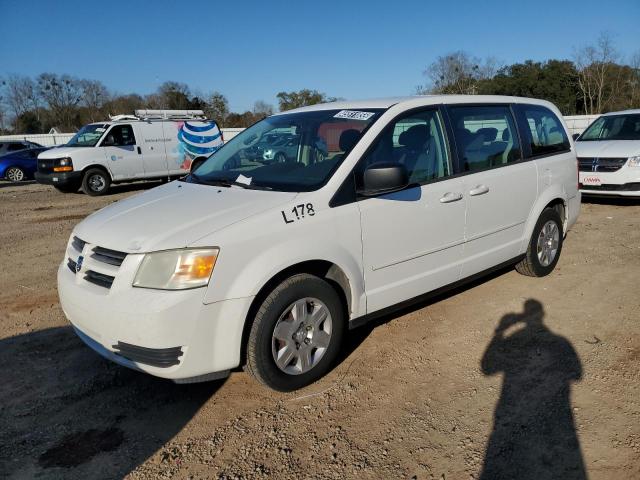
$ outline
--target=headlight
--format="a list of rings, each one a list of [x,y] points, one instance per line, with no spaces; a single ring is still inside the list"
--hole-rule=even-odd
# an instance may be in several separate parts
[[[202,287],[207,285],[215,265],[219,251],[218,247],[207,249],[192,249],[172,250],[150,253],[146,254],[139,268],[133,283],[134,287],[148,288],[168,290],[181,290]]]
[[[640,167],[640,156],[634,156],[629,158],[628,165],[631,167]]]
[[[71,158],[66,157],[64,158],[56,159],[55,162],[53,169],[54,172],[58,172],[73,171],[73,167],[72,160]]]

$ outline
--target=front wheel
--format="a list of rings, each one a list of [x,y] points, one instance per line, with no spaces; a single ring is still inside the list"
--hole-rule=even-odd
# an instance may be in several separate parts
[[[24,171],[19,167],[14,166],[7,169],[5,173],[5,177],[12,182],[21,182],[26,179],[26,175]]]
[[[259,308],[250,332],[247,348],[247,368],[252,375],[267,386],[280,391],[291,391],[305,386],[317,380],[329,371],[339,352],[344,331],[345,315],[343,305],[337,292],[330,284],[318,277],[306,274],[299,274],[291,277],[280,284],[266,297]]]
[[[106,194],[109,189],[111,181],[110,177],[104,170],[96,168],[92,168],[85,173],[82,184],[83,190],[85,193],[91,196],[98,196]]]
[[[546,208],[541,214],[534,228],[525,257],[516,266],[516,270],[523,275],[540,277],[545,276],[553,271],[559,259],[563,243],[563,226],[561,218],[557,210],[550,208]]]

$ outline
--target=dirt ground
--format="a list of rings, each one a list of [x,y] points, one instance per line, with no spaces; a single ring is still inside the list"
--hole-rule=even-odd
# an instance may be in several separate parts
[[[118,186],[114,194],[101,198],[58,193],[48,186],[0,184],[0,476],[11,478],[290,478],[401,478],[434,479],[547,478],[640,479],[640,201],[602,201],[584,204],[580,219],[566,240],[559,265],[552,275],[542,279],[526,278],[508,269],[446,296],[421,304],[350,333],[342,360],[326,378],[302,391],[286,394],[272,392],[260,386],[244,372],[234,373],[224,382],[180,386],[128,370],[105,361],[77,339],[58,305],[55,274],[73,226],[92,211],[150,186]]]

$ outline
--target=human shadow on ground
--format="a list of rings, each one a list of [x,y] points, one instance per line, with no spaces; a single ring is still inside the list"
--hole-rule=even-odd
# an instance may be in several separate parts
[[[524,312],[506,314],[500,321],[494,335],[481,360],[481,370],[485,375],[504,374],[501,395],[495,410],[493,430],[488,441],[480,480],[517,479],[565,479],[586,479],[587,475],[575,426],[571,404],[571,383],[580,380],[582,376],[582,366],[577,354],[569,341],[548,329],[543,323],[544,313],[543,305],[536,300],[530,299],[524,303]]]
[[[175,436],[222,385],[223,381],[186,385],[181,385],[127,369],[102,359],[81,342],[70,327],[57,327],[0,340],[0,385],[0,474],[22,478],[121,478],[146,460]],[[161,461],[174,462],[169,451]]]

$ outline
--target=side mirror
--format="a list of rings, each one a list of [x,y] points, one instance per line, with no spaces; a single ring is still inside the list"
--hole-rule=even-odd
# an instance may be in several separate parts
[[[373,164],[366,168],[363,177],[363,188],[359,193],[365,196],[372,196],[397,191],[406,187],[409,183],[408,173],[406,168],[403,164],[393,163],[382,162]]]
[[[580,135],[579,133],[574,133],[572,136],[572,137],[574,141],[578,139]]]
[[[104,147],[109,146],[114,146],[115,144],[115,140],[114,136],[110,135],[108,135],[105,139],[101,145],[102,146]]]

